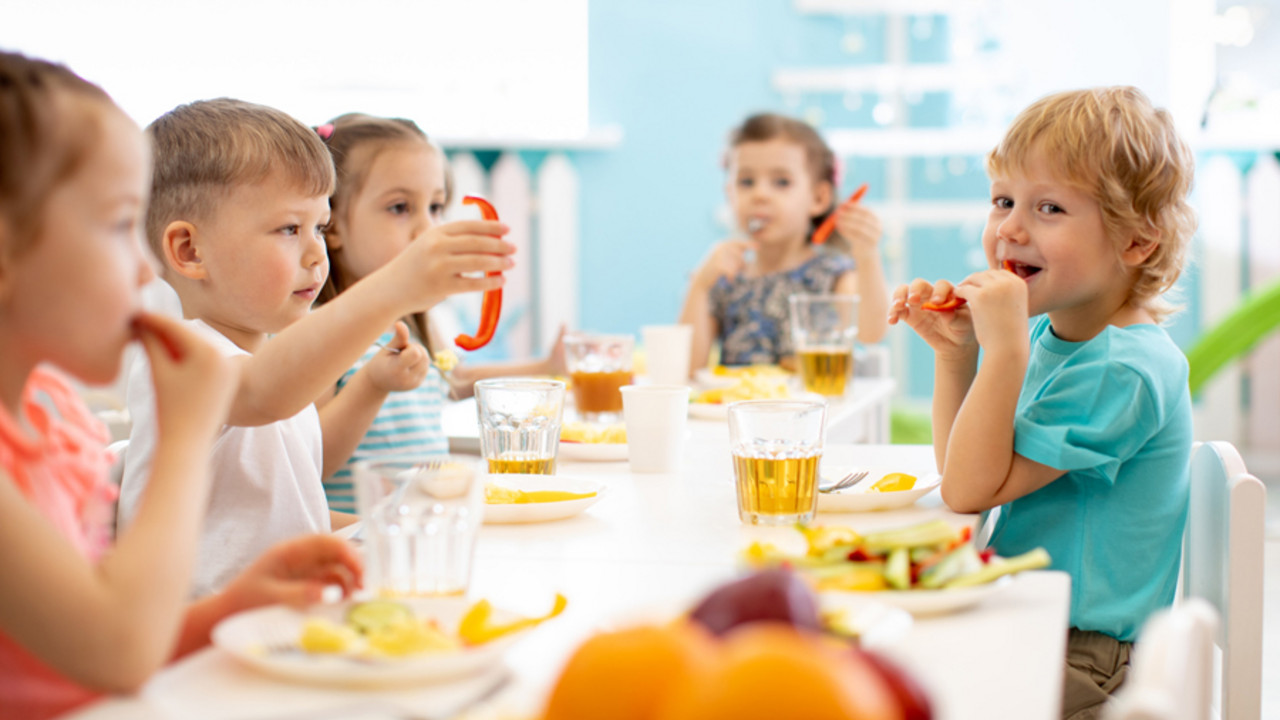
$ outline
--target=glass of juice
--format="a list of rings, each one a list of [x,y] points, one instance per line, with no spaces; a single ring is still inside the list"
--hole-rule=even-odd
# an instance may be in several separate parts
[[[760,400],[732,403],[727,410],[739,515],[741,522],[758,525],[787,525],[810,522],[816,510],[818,467],[822,452],[826,409],[825,401]]]
[[[620,421],[623,407],[620,388],[633,382],[633,357],[634,339],[631,335],[611,335],[578,333],[565,336],[564,344],[567,368],[569,372],[577,413],[587,422],[607,423]]]
[[[565,383],[555,380],[520,378],[495,378],[476,382],[475,389],[479,422],[481,453],[491,474],[554,474],[565,396]]]
[[[841,396],[845,394],[854,370],[854,344],[857,332],[858,297],[850,295],[811,295],[798,294],[790,296],[790,330],[805,390],[825,396]]]
[[[477,534],[482,523],[484,474],[478,458],[466,456],[423,456],[403,455],[358,462],[352,468],[358,506],[364,529],[365,587],[382,596],[464,595],[469,587]]]

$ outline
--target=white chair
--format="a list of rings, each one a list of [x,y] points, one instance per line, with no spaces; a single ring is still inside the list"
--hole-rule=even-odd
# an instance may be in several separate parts
[[[1258,720],[1261,716],[1263,600],[1266,487],[1248,472],[1237,450],[1228,442],[1216,441],[1197,444],[1192,451],[1190,511],[1185,532],[1180,598],[1202,598],[1219,614],[1220,622],[1215,641],[1221,652],[1220,670],[1215,676],[1215,687],[1221,700],[1214,707],[1220,720]]]
[[[1106,707],[1103,715],[1106,720],[1205,720],[1210,717],[1214,686],[1215,644],[1219,623],[1218,614],[1208,602],[1199,598],[1192,598],[1152,616],[1141,630],[1134,652],[1131,671],[1123,687]]]

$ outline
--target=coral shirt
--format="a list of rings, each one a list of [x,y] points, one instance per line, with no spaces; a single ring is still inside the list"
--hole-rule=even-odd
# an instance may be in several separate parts
[[[104,426],[93,417],[67,382],[50,370],[37,368],[28,379],[23,398],[23,413],[31,429],[26,430],[6,411],[0,407],[0,467],[18,489],[90,562],[96,562],[109,543],[109,520],[115,489],[107,478],[112,457],[104,450],[109,437]],[[0,720],[38,720],[60,714],[95,698],[97,694],[70,681],[40,661],[0,630]]]

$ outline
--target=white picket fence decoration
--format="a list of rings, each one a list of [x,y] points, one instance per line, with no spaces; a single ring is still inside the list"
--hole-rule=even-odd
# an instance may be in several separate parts
[[[1198,240],[1202,245],[1198,306],[1202,330],[1208,329],[1237,306],[1248,289],[1261,287],[1280,278],[1280,165],[1270,151],[1260,154],[1246,176],[1230,158],[1215,155],[1203,164],[1197,175],[1196,208],[1200,218]],[[1196,435],[1198,440],[1227,440],[1242,448],[1252,469],[1273,474],[1280,471],[1280,357],[1280,336],[1268,337],[1244,361],[1223,369],[1202,390],[1196,413]]]

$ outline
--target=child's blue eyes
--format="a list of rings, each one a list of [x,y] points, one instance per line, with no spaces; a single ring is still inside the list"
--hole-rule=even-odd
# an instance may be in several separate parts
[[[1064,212],[1061,207],[1053,203],[1044,202],[1040,204],[1037,209],[1044,214],[1059,214]],[[1011,199],[1003,197],[998,197],[991,200],[994,206],[999,209],[1006,210],[1010,209],[1015,205]]]

